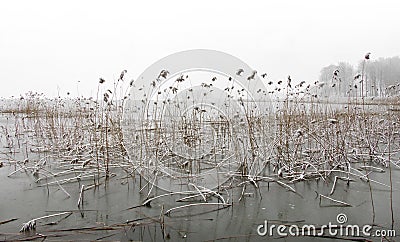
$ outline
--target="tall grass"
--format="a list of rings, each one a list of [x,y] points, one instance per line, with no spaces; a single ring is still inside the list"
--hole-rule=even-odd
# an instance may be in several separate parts
[[[253,110],[251,105],[239,98],[235,100],[244,108],[244,116],[233,115],[212,120],[205,115],[212,110],[204,106],[196,107],[193,103],[193,96],[180,100],[180,107],[176,106],[174,110],[178,113],[186,113],[176,123],[166,122],[165,113],[158,113],[157,110],[164,110],[169,100],[157,100],[145,110],[137,110],[145,117],[150,113],[156,114],[152,120],[141,119],[142,123],[137,127],[132,127],[124,133],[121,121],[124,116],[124,108],[128,95],[127,87],[132,86],[132,82],[128,84],[124,81],[124,71],[113,83],[111,88],[105,88],[105,79],[100,79],[98,84],[96,98],[63,98],[48,99],[38,93],[29,93],[21,98],[12,100],[12,104],[1,107],[3,112],[13,122],[2,126],[1,134],[7,145],[9,153],[3,154],[16,163],[21,170],[36,172],[38,183],[44,182],[44,177],[52,177],[59,186],[71,179],[93,179],[94,187],[112,177],[114,168],[122,169],[128,177],[133,177],[136,172],[141,175],[148,173],[147,182],[139,185],[142,191],[146,186],[148,197],[153,190],[155,180],[160,179],[162,183],[167,179],[180,184],[207,199],[197,181],[207,170],[216,169],[218,192],[227,188],[223,181],[233,181],[240,177],[244,195],[245,185],[249,183],[255,186],[262,181],[275,182],[295,192],[290,184],[310,180],[323,180],[327,182],[332,180],[358,178],[367,183],[370,189],[373,216],[375,216],[373,201],[372,184],[388,186],[369,177],[372,172],[378,172],[388,167],[391,173],[393,167],[400,168],[398,163],[399,153],[392,150],[399,150],[399,134],[391,130],[399,130],[399,115],[393,112],[383,112],[367,111],[364,99],[364,90],[361,91],[362,103],[361,112],[358,102],[348,102],[344,105],[328,104],[309,89],[304,90],[299,86],[293,86],[289,77],[283,90],[283,98],[274,103],[277,107],[276,111],[262,114]],[[197,143],[205,141],[204,137],[213,140],[209,150],[202,156],[180,157],[173,152],[181,146],[200,153]],[[75,172],[72,178],[59,180],[63,175],[47,171],[45,163],[50,156],[65,169],[73,167]],[[23,163],[35,152],[42,158],[31,167]],[[167,90],[173,92],[180,88],[178,84]],[[330,194],[334,194],[336,182],[334,183]],[[190,112],[184,111],[188,107],[194,107]],[[209,93],[212,88],[204,87]]]

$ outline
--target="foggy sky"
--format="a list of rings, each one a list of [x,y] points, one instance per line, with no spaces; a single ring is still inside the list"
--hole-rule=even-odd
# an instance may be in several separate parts
[[[400,16],[398,12],[400,5],[397,1],[351,1],[347,0],[323,1],[177,1],[173,0],[163,1],[19,1],[9,1],[0,2],[0,97],[18,96],[30,90],[44,92],[47,96],[52,97],[70,92],[72,96],[82,95],[86,96],[95,95],[99,76],[110,82],[116,79],[121,71],[127,69],[127,79],[135,79],[151,64],[161,58],[179,51],[202,48],[223,51],[238,57],[260,73],[267,72],[271,80],[284,79],[289,75],[296,81],[312,81],[316,80],[322,67],[345,60],[354,65],[368,52],[372,52],[371,58],[400,56]]]

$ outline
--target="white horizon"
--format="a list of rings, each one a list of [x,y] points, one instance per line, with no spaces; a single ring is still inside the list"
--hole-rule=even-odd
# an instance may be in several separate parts
[[[400,32],[396,26],[400,21],[400,16],[397,12],[400,4],[395,1],[348,1],[342,0],[331,2],[309,0],[303,1],[205,1],[193,3],[176,1],[150,1],[137,3],[129,1],[66,1],[60,2],[39,0],[41,1],[6,1],[0,9],[0,97],[18,96],[29,91],[43,93],[48,97],[67,96],[68,91],[72,97],[82,96],[89,97],[96,94],[99,77],[103,77],[108,85],[119,78],[120,71],[127,69],[126,80],[135,79],[149,66],[161,58],[179,51],[194,49],[211,49],[225,52],[238,57],[260,73],[268,72],[268,79],[277,80],[286,78],[289,74],[295,82],[305,81],[312,82],[316,80],[322,67],[342,61],[357,65],[367,52],[371,52],[371,58],[400,56]]]

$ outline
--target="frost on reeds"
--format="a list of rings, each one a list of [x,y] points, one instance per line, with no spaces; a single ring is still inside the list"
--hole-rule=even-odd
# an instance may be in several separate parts
[[[281,89],[286,95],[278,101],[276,110],[261,116],[253,115],[250,109],[240,121],[225,119],[210,124],[217,139],[211,154],[202,158],[209,162],[215,162],[224,172],[223,176],[230,176],[225,166],[236,167],[257,186],[249,172],[260,169],[259,164],[271,166],[273,175],[290,183],[312,179],[326,179],[334,169],[348,170],[349,164],[356,164],[367,159],[369,164],[362,164],[357,168],[374,172],[383,172],[389,162],[395,167],[400,167],[394,159],[388,159],[387,144],[388,131],[393,133],[392,144],[397,140],[398,116],[392,113],[362,113],[354,103],[345,103],[346,109],[329,108],[309,91],[302,91],[301,85],[292,86],[290,76],[287,82],[278,82]],[[55,99],[47,99],[42,94],[30,93],[16,101],[4,111],[11,113],[14,120],[13,127],[2,126],[2,134],[10,152],[21,152],[27,157],[33,152],[46,154],[47,156],[38,161],[16,161],[17,169],[12,175],[20,171],[30,171],[38,176],[37,182],[41,182],[45,177],[52,178],[61,185],[65,179],[54,179],[69,174],[69,169],[80,172],[76,179],[110,177],[110,168],[121,167],[131,174],[133,167],[128,167],[133,158],[127,159],[127,148],[135,150],[136,157],[139,161],[151,158],[153,163],[145,164],[133,168],[139,171],[150,169],[149,165],[165,162],[183,171],[193,171],[192,161],[180,162],[173,156],[174,148],[170,149],[164,145],[170,138],[169,130],[180,129],[185,132],[182,142],[189,146],[197,142],[198,128],[189,120],[184,120],[181,126],[166,123],[163,127],[156,123],[145,125],[140,129],[133,130],[130,136],[133,140],[128,145],[124,142],[121,121],[128,88],[133,83],[124,86],[123,82],[124,70],[111,89],[104,86],[107,82],[100,77],[97,98]],[[66,170],[54,175],[44,169],[46,160],[55,159]],[[229,148],[249,150],[253,156],[245,156],[236,152],[228,153],[231,163],[217,162]],[[166,170],[158,169],[158,175],[178,178]],[[240,126],[241,132],[232,133],[232,125]],[[393,124],[392,132],[387,129],[387,123]],[[263,159],[255,165],[250,160]],[[68,177],[67,182],[73,181],[74,177]],[[181,142],[179,138],[173,137],[175,142]],[[194,114],[190,118],[202,117]],[[149,153],[155,157],[148,157]],[[265,93],[269,90],[260,90]],[[31,144],[28,148],[27,141]]]
[[[33,219],[23,224],[23,225],[20,230],[20,232],[27,232],[36,229],[37,221],[49,218],[53,218],[51,217],[66,215],[68,216],[73,213],[71,212],[61,212],[63,213],[59,213],[48,215]]]
[[[296,194],[294,183],[313,180],[333,181],[330,194],[318,194],[320,200],[325,199],[346,206],[351,204],[333,198],[338,182],[360,181],[386,187],[392,186],[370,178],[370,172],[386,172],[388,167],[400,168],[398,151],[400,116],[393,112],[368,111],[356,102],[327,104],[326,100],[320,99],[310,86],[304,87],[305,83],[294,85],[290,75],[286,81],[268,82],[268,86],[277,84],[274,90],[252,90],[261,94],[275,96],[274,109],[260,115],[242,96],[246,89],[228,85],[221,93],[212,86],[222,77],[214,78],[198,87],[191,87],[181,92],[181,85],[191,77],[179,75],[174,84],[164,90],[156,89],[157,82],[168,77],[168,72],[163,70],[155,82],[148,84],[155,87],[151,91],[159,95],[161,99],[148,100],[141,86],[135,86],[133,81],[125,84],[125,70],[109,89],[107,80],[100,78],[97,89],[97,97],[91,98],[47,99],[40,94],[30,93],[2,109],[9,114],[11,125],[2,126],[1,134],[7,150],[6,158],[17,168],[9,176],[14,176],[22,172],[30,172],[41,187],[56,185],[69,197],[69,193],[62,185],[74,182],[93,181],[91,185],[80,186],[78,207],[82,207],[84,191],[97,186],[116,175],[118,171],[130,178],[138,174],[140,191],[148,195],[143,205],[149,206],[152,200],[165,196],[179,194],[178,202],[197,202],[167,209],[166,214],[184,208],[201,205],[226,207],[234,203],[231,189],[237,187],[242,189],[239,201],[246,195],[247,184],[260,189],[259,182],[273,182]],[[134,107],[128,111],[146,118],[137,126],[133,126],[123,132],[124,106],[128,96],[127,91],[129,87],[137,89],[142,109]],[[172,184],[181,190],[154,197],[155,184]],[[209,105],[199,105],[192,100],[198,98],[192,93],[199,93],[203,101],[209,94],[211,100],[220,100],[220,109],[215,108],[216,104],[211,101]],[[37,219],[24,224],[22,231],[35,229]],[[164,92],[173,95],[179,95],[179,101],[161,98]],[[57,163],[57,170],[47,169],[50,162]],[[202,182],[208,179],[216,186],[209,187]],[[320,83],[315,83],[314,91],[325,86]],[[39,154],[41,159],[31,158],[33,152]],[[213,120],[207,119],[210,112],[216,114]],[[245,77],[249,82],[254,81],[255,72],[249,78]],[[175,123],[175,113],[183,113]],[[24,157],[17,160],[15,154]],[[243,110],[240,116],[236,110]]]
[[[61,98],[49,99],[40,94],[30,92],[18,99],[13,99],[7,102],[9,104],[3,106],[1,111],[11,116],[6,120],[13,120],[13,125],[2,126],[2,130],[9,154],[5,154],[8,159],[14,159],[14,163],[20,171],[29,171],[33,173],[39,183],[48,178],[53,178],[58,185],[58,177],[67,176],[73,173],[82,172],[76,179],[95,176],[97,178],[110,176],[110,169],[115,165],[110,163],[117,160],[123,160],[125,151],[123,147],[120,122],[127,86],[123,79],[125,75],[121,74],[118,80],[114,82],[111,88],[105,87],[105,80],[100,77],[97,98],[85,98],[81,97],[73,98]],[[57,174],[45,169],[48,160],[54,160],[65,170]],[[41,158],[22,161],[15,158],[20,156],[27,157],[33,156]],[[19,173],[17,170],[9,176]],[[67,177],[72,181],[73,177]],[[105,97],[101,100],[99,96]]]

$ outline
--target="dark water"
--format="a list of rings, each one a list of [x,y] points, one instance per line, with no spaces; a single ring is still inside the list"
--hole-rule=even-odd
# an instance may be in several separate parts
[[[70,199],[55,186],[50,187],[48,192],[47,187],[36,187],[29,175],[22,173],[11,178],[5,177],[13,170],[13,166],[7,166],[0,169],[1,185],[0,195],[1,201],[0,212],[2,221],[11,218],[19,218],[15,221],[0,226],[1,240],[20,238],[38,233],[47,235],[58,234],[66,235],[60,239],[78,239],[93,240],[108,236],[106,240],[120,240],[125,241],[132,240],[159,241],[164,239],[162,233],[160,224],[148,218],[158,219],[162,205],[167,209],[181,204],[176,202],[177,196],[164,197],[153,201],[150,207],[141,207],[125,210],[131,207],[140,204],[145,198],[146,193],[140,194],[138,190],[138,179],[132,180],[125,184],[116,179],[106,185],[101,185],[98,189],[86,191],[84,195],[84,207],[86,211],[78,212],[76,206],[79,194],[79,183],[64,186],[71,195]],[[331,196],[337,199],[349,203],[353,207],[335,207],[328,201],[323,200],[321,204],[314,191],[324,194],[328,194],[333,184],[320,181],[306,181],[297,183],[293,186],[301,196],[290,191],[274,183],[260,182],[260,190],[249,184],[246,189],[246,195],[239,203],[240,189],[234,189],[234,206],[216,211],[211,211],[219,207],[215,206],[207,207],[203,206],[177,210],[164,218],[166,229],[172,241],[180,240],[195,241],[212,240],[226,238],[233,241],[260,241],[266,239],[257,235],[256,227],[267,219],[272,224],[289,223],[322,225],[330,222],[335,223],[337,214],[344,213],[348,216],[348,224],[356,224],[360,225],[372,223],[372,209],[368,184],[364,182],[351,183],[348,187],[345,181],[338,181],[335,193]],[[390,209],[389,190],[379,185],[373,185],[373,193],[376,217],[374,223],[386,228],[390,227]],[[76,211],[70,216],[56,225],[43,225],[47,222],[57,221],[59,217],[52,218],[38,222],[36,231],[29,234],[17,234],[22,222],[45,215],[69,210]],[[128,220],[137,220],[144,223],[132,227],[127,225],[116,230],[104,231],[96,231],[62,232],[57,230],[74,228],[112,226],[118,224],[122,224]],[[400,194],[396,188],[393,199],[396,229],[399,224]],[[382,182],[388,182],[388,177],[385,172],[371,177]],[[399,171],[394,171],[394,188],[400,187]],[[310,237],[286,237],[278,240],[310,240]]]
[[[1,221],[12,218],[19,218],[15,221],[0,226],[1,240],[22,238],[33,234],[17,234],[22,222],[48,214],[71,210],[76,212],[56,225],[43,225],[47,222],[59,220],[58,217],[38,222],[35,233],[46,234],[58,234],[65,235],[59,239],[73,240],[78,239],[93,240],[108,236],[106,240],[130,240],[159,241],[164,240],[160,224],[153,221],[158,219],[162,206],[167,209],[181,204],[175,201],[180,197],[176,196],[164,197],[153,201],[150,207],[127,208],[140,204],[145,200],[146,192],[139,194],[138,179],[125,181],[115,179],[95,189],[86,191],[84,195],[84,207],[86,211],[78,212],[76,206],[79,194],[79,183],[64,185],[65,189],[70,192],[71,197],[67,198],[56,186],[46,187],[37,187],[30,175],[23,172],[9,179],[6,175],[13,171],[15,167],[7,165],[0,169],[0,180],[1,184],[0,195],[1,200],[0,213]],[[226,238],[233,241],[260,241],[266,239],[257,235],[256,227],[267,219],[272,224],[289,223],[322,225],[331,222],[336,223],[336,215],[344,212],[348,218],[348,224],[356,224],[360,225],[373,223],[369,188],[367,183],[358,181],[348,186],[345,181],[338,181],[335,193],[331,196],[337,199],[349,203],[353,207],[335,207],[328,201],[323,200],[321,204],[314,191],[324,194],[329,194],[333,182],[315,181],[304,181],[293,185],[298,194],[289,191],[275,183],[260,182],[260,190],[249,184],[246,189],[246,196],[239,202],[241,188],[233,189],[234,206],[216,211],[212,211],[218,206],[204,206],[178,210],[165,217],[166,230],[172,241],[180,240],[195,241],[212,240]],[[374,223],[387,228],[391,227],[389,189],[378,185],[373,185],[373,194],[375,209],[375,219]],[[96,231],[62,232],[58,230],[74,228],[111,226],[122,224],[128,220],[134,220],[145,223],[134,226],[127,225],[116,230],[104,231]],[[395,229],[399,226],[400,197],[398,189],[400,185],[399,171],[395,171],[393,175],[394,185],[393,202],[395,214]],[[388,184],[388,178],[387,173],[380,173],[370,177]],[[286,237],[278,240],[311,239],[302,237],[296,238]],[[157,191],[158,195],[163,192]],[[317,240],[322,238],[313,238]]]
[[[111,169],[116,175],[106,182],[103,180],[99,186],[84,192],[83,207],[77,208],[80,186],[93,184],[93,178],[68,183],[62,185],[71,197],[66,196],[57,185],[40,186],[31,172],[18,172],[8,177],[8,175],[20,167],[9,156],[21,161],[26,154],[22,151],[14,155],[9,154],[2,138],[1,157],[4,166],[0,170],[0,222],[16,217],[16,221],[0,224],[0,240],[35,239],[42,240],[41,235],[47,236],[47,240],[67,240],[174,241],[205,241],[209,240],[234,241],[261,241],[272,239],[282,241],[306,241],[333,240],[332,238],[312,237],[282,237],[277,235],[261,237],[257,233],[257,226],[267,220],[269,224],[295,224],[301,226],[305,224],[320,226],[330,222],[337,224],[336,216],[340,213],[346,214],[348,219],[347,224],[363,225],[374,224],[374,229],[391,229],[390,188],[371,182],[375,213],[375,218],[373,218],[369,184],[358,179],[349,184],[338,179],[332,198],[349,203],[352,207],[343,207],[324,199],[320,202],[316,192],[327,195],[331,192],[333,180],[319,180],[301,181],[291,185],[296,190],[296,194],[274,182],[259,181],[258,188],[251,184],[246,185],[245,194],[240,201],[242,186],[226,190],[221,189],[220,193],[234,205],[229,207],[215,206],[196,206],[175,210],[168,215],[161,216],[164,226],[159,222],[162,211],[188,203],[176,201],[184,196],[170,195],[151,201],[151,207],[139,206],[146,198],[148,191],[147,187],[140,192],[140,185],[145,183],[139,176],[129,177],[119,168]],[[393,194],[394,228],[400,234],[400,170],[393,168]],[[22,224],[34,218],[65,211],[72,211],[70,216],[58,216],[38,221],[35,231],[19,233]],[[369,178],[389,185],[389,170],[385,169],[384,173],[372,172]],[[46,167],[54,172],[61,171],[61,160],[49,160]],[[30,160],[38,160],[47,154],[30,153]],[[166,193],[154,187],[154,196]],[[369,237],[368,239],[380,242],[380,238]],[[202,202],[199,197],[190,203]],[[208,202],[218,202],[214,197]],[[269,175],[268,168],[263,175]],[[4,119],[1,124],[8,125]],[[240,183],[240,178],[233,182]],[[27,166],[34,165],[28,161]],[[50,223],[60,221],[56,224]]]

